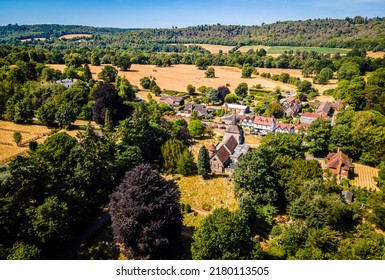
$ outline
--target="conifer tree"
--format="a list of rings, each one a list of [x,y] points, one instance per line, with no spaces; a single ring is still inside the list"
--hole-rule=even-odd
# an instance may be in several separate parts
[[[194,172],[195,167],[194,158],[191,152],[187,149],[185,149],[181,155],[179,157],[177,161],[177,173],[184,175],[189,175]]]
[[[163,169],[164,171],[169,173],[173,173],[177,171],[177,165],[178,159],[186,148],[182,142],[176,139],[170,139],[164,143],[161,148],[161,152],[163,160]]]
[[[200,149],[198,155],[198,173],[200,176],[201,174],[203,178],[206,178],[209,173],[211,173],[210,161],[208,152],[207,148],[203,145]]]

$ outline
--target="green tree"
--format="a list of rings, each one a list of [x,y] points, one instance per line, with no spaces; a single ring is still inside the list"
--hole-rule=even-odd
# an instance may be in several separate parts
[[[209,155],[207,148],[203,145],[202,145],[198,153],[198,162],[197,166],[198,170],[198,174],[202,176],[204,178],[206,178],[209,173],[211,173],[211,169]]]
[[[329,68],[323,68],[320,72],[314,79],[315,82],[319,84],[327,84],[329,80],[333,77],[333,70]]]
[[[177,170],[176,168],[177,173],[187,176],[193,173],[196,168],[195,161],[194,163],[194,158],[191,152],[187,149],[185,149],[181,155],[179,157],[177,161]]]
[[[20,146],[22,141],[22,135],[19,131],[15,131],[13,134],[13,139],[17,146]]]
[[[191,95],[195,94],[196,89],[193,85],[189,84],[187,87],[187,91],[189,95]]]
[[[33,231],[36,236],[43,244],[48,243],[53,240],[64,242],[68,237],[69,222],[68,207],[66,202],[59,202],[58,197],[49,197],[45,199],[44,203],[36,208],[31,208],[27,209],[27,217],[31,220]]]
[[[48,126],[52,125],[52,124],[55,120],[56,108],[53,102],[46,102],[41,107],[40,106],[36,112],[38,121],[42,124]]]
[[[87,82],[92,79],[92,74],[90,68],[88,64],[85,64],[83,68],[84,76],[84,81]]]
[[[267,148],[260,148],[262,149],[253,150],[243,155],[240,161],[237,165],[233,174],[233,178],[235,183],[234,191],[237,197],[247,194],[254,196],[259,204],[269,204],[274,205],[278,197],[278,192],[277,183],[275,177],[275,172],[272,166],[273,162],[272,154]]]
[[[215,78],[215,69],[213,67],[209,67],[205,72],[205,77],[208,78]]]
[[[218,102],[220,101],[220,97],[218,89],[214,88],[210,89],[210,90],[208,94],[209,94],[209,100],[214,103]]]
[[[354,145],[351,129],[348,125],[340,124],[341,125],[337,125],[333,126],[331,132],[330,137],[329,146],[328,150],[331,151],[335,152],[339,149],[343,152],[347,154],[352,157],[357,157],[360,153],[359,148]]]
[[[277,103],[271,103],[265,107],[267,108],[266,109],[264,115],[268,116],[272,116],[276,118],[282,118],[284,113],[283,109],[281,105]]]
[[[111,83],[115,82],[118,72],[119,71],[115,68],[111,66],[107,65],[102,70],[98,75],[98,78],[102,80],[106,83]]]
[[[248,87],[247,83],[241,83],[236,87],[235,92],[235,93],[238,97],[245,98],[248,94]]]
[[[116,88],[119,89],[119,96],[121,97],[123,101],[134,101],[135,97],[136,97],[135,93],[136,93],[134,88],[130,82],[128,81],[126,77],[117,77],[116,82]]]
[[[253,66],[247,63],[245,63],[242,68],[242,78],[250,78],[255,69]]]
[[[10,250],[10,254],[7,256],[7,260],[38,260],[42,258],[41,253],[41,249],[40,249],[35,245],[27,244],[23,242],[16,242],[12,247]]]
[[[191,246],[192,257],[196,260],[241,260],[250,259],[252,251],[255,245],[253,241],[250,237],[250,230],[242,217],[235,213],[231,213],[228,209],[223,208],[215,209],[212,214],[206,217],[196,231],[193,237],[194,241]]]
[[[161,150],[162,157],[163,161],[163,170],[168,173],[173,173],[177,172],[178,160],[181,156],[186,148],[182,142],[176,139],[169,139],[162,145]]]
[[[358,64],[354,62],[350,62],[348,61],[343,63],[337,72],[338,81],[339,80],[343,80],[343,79],[347,80],[351,80],[354,78],[359,76],[360,74],[360,68]]]
[[[64,60],[67,67],[71,67],[71,66],[75,68],[81,67],[81,65],[83,62],[83,60],[80,54],[76,53],[71,53],[64,56]]]
[[[206,70],[209,65],[210,65],[210,61],[206,58],[204,57],[200,57],[196,59],[195,64],[198,68],[200,70]]]
[[[321,119],[323,118],[319,118],[312,122],[307,132],[306,138],[305,138],[308,144],[309,149],[307,150],[312,154],[318,156],[323,156],[327,154],[331,133],[331,125],[329,120]]]
[[[91,54],[91,59],[90,57],[91,65],[97,66],[100,66],[101,65],[100,60],[98,53],[97,53],[93,51]]]
[[[230,93],[226,95],[224,99],[224,102],[229,103],[233,103],[237,102],[238,98],[235,94]]]
[[[59,127],[64,128],[68,128],[71,124],[73,122],[76,120],[76,115],[73,109],[73,107],[71,103],[65,103],[61,105],[60,106],[55,115],[55,119],[57,122]]]
[[[312,83],[308,81],[304,80],[305,81],[302,81],[298,84],[297,88],[298,92],[308,94],[311,92],[312,88]]]
[[[200,120],[196,119],[197,120],[193,119],[189,121],[188,125],[188,129],[190,136],[196,139],[203,137],[205,130],[205,128],[203,124]]]
[[[128,69],[130,69],[132,64],[129,56],[124,54],[119,56],[118,56],[115,61],[115,65],[120,68],[120,70],[124,71],[128,71]]]
[[[144,77],[140,79],[140,85],[145,89],[150,89],[151,81],[152,80],[148,77]]]

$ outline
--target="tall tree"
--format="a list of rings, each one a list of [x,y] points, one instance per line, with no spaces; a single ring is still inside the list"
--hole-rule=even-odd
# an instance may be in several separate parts
[[[198,156],[198,174],[205,178],[210,172],[211,174],[211,169],[209,156],[207,148],[203,145],[202,145],[199,151]]]
[[[245,98],[248,94],[248,87],[247,83],[243,83],[245,82],[241,83],[236,87],[235,92],[236,95],[242,98]]]
[[[327,154],[331,133],[331,125],[329,120],[321,119],[323,118],[319,118],[312,122],[307,132],[306,139],[308,143],[309,151],[312,155],[323,156]]]
[[[163,161],[163,170],[168,173],[173,173],[177,171],[177,165],[179,157],[181,156],[183,152],[186,148],[182,142],[176,139],[169,139],[162,145],[161,150],[162,157]]]
[[[177,186],[175,182],[166,180],[156,171],[152,169],[150,165],[140,165],[127,172],[121,184],[116,189],[110,197],[109,206],[114,237],[117,242],[124,244],[125,250],[125,254],[131,258],[140,259],[171,259],[175,257],[180,247],[180,241],[182,225],[182,217],[180,211],[180,194]]]

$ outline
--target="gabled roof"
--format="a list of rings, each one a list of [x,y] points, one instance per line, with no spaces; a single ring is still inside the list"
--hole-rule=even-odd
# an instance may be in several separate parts
[[[227,108],[232,109],[237,109],[244,110],[248,108],[248,106],[237,104],[233,104],[227,103],[223,106],[227,106]]]
[[[231,154],[235,152],[234,151],[238,144],[237,140],[233,137],[235,136],[230,136],[226,141],[224,144],[224,146],[226,146],[229,150]]]
[[[297,124],[295,127],[295,131],[296,130],[302,129],[301,128],[305,130],[309,128],[308,127],[311,125],[304,123],[299,123],[301,124]]]
[[[214,144],[213,143],[209,143],[211,144],[208,146],[208,151],[216,153],[214,152],[216,152],[216,148]]]
[[[238,159],[244,154],[249,151],[250,147],[251,146],[244,144],[240,144],[242,145],[238,145],[235,150],[232,156],[230,157]]]
[[[271,117],[255,116],[253,123],[259,125],[271,126],[275,121],[275,118]]]
[[[327,166],[330,168],[341,170],[349,170],[350,168],[354,168],[354,164],[352,163],[347,155],[340,151],[336,152],[338,153],[329,153],[327,157]]]
[[[275,129],[276,130],[285,130],[290,131],[292,129],[293,125],[291,124],[281,123],[277,123]]]
[[[322,113],[326,115],[328,115],[332,107],[332,104],[330,102],[326,101],[327,102],[322,102],[318,108],[317,107],[316,113]]]
[[[305,117],[317,119],[315,118],[324,118],[324,115],[322,114],[309,112],[305,112],[303,113],[302,113],[301,117]]]
[[[230,153],[227,148],[223,145],[217,150],[216,155],[223,165],[224,164],[225,164],[228,159],[229,159],[230,155]]]

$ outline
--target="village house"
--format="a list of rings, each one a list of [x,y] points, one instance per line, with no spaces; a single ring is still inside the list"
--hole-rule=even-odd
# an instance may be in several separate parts
[[[233,117],[233,121],[231,125],[227,128],[223,136],[223,140],[215,146],[211,143],[208,148],[210,160],[210,164],[212,172],[222,173],[227,172],[232,173],[234,170],[242,155],[248,152],[250,148],[248,145],[244,144],[244,138],[243,131],[236,123],[236,119],[234,114]]]
[[[332,107],[332,103],[331,103],[327,101],[326,102],[322,102],[316,110],[315,112],[324,116],[324,118],[331,117],[333,115],[334,111]]]
[[[242,118],[240,118],[241,123],[242,127],[249,129],[253,128],[253,123],[255,116],[245,116]]]
[[[290,133],[294,132],[294,129],[292,124],[281,123],[277,123],[275,127],[274,132],[279,133]]]
[[[253,123],[253,128],[259,132],[263,132],[266,133],[274,131],[274,130],[276,126],[276,119],[273,117],[267,117],[259,116],[255,116]]]
[[[78,80],[76,79],[71,79],[65,78],[67,79],[57,80],[55,83],[64,85],[67,89],[71,88],[73,84]]]
[[[211,111],[212,113],[213,109],[209,110],[206,106],[205,104],[198,104],[186,103],[183,112],[189,114],[190,114],[194,111],[196,111],[197,112],[199,117],[205,116],[207,114]]]
[[[301,114],[300,119],[300,123],[307,124],[309,125],[317,119],[320,118],[326,118],[326,116],[324,116],[324,114],[319,113],[305,112]]]
[[[178,107],[184,104],[184,97],[172,96],[162,95],[160,98],[160,102],[163,103],[167,104],[174,107]]]
[[[241,105],[237,104],[233,104],[225,103],[223,106],[225,110],[226,111],[227,111],[231,114],[244,115],[250,113],[250,109],[249,106]]]
[[[285,117],[293,117],[297,116],[300,111],[302,107],[302,104],[300,100],[296,100],[294,96],[290,96],[290,97],[281,100],[280,103],[283,109]]]
[[[338,182],[339,181],[343,178],[350,178],[351,175],[354,175],[354,165],[351,161],[348,156],[338,149],[339,150],[335,153],[329,153],[326,159],[326,165],[329,169],[331,173],[336,174],[337,178]]]

